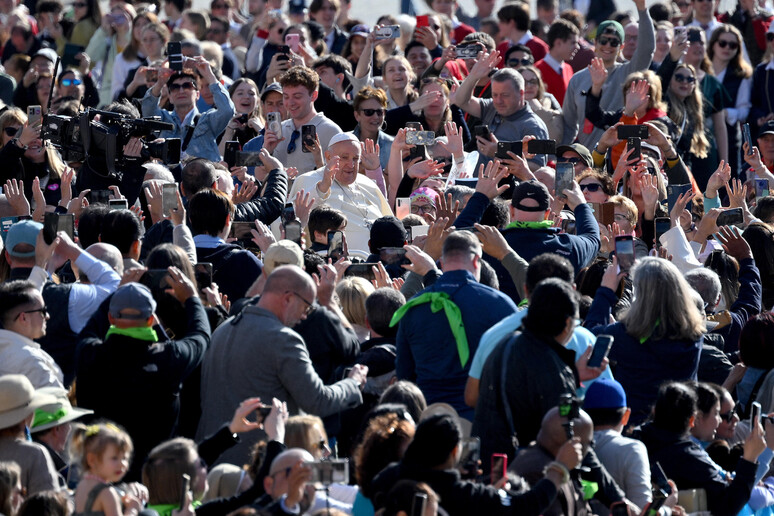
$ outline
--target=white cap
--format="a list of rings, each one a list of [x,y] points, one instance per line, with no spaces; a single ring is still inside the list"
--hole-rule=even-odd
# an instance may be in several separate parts
[[[328,149],[330,150],[332,146],[338,143],[348,141],[354,142],[355,144],[359,145],[360,143],[359,139],[351,132],[344,132],[336,134],[329,142]]]

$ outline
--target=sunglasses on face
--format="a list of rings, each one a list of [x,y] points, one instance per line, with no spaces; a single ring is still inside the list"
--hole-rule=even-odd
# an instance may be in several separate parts
[[[386,111],[385,109],[361,109],[360,111],[366,116],[368,117],[376,115],[380,116],[384,116]]]
[[[77,86],[82,84],[82,80],[80,79],[62,79],[61,82],[62,86],[68,87],[73,85]]]
[[[581,160],[581,159],[577,157],[570,157],[566,158],[558,158],[558,162],[568,163],[572,163],[574,165],[582,161]]]
[[[13,137],[17,134],[18,130],[17,128],[13,127],[7,127],[3,129],[4,133],[8,136]]]
[[[720,47],[720,48],[724,48],[728,47],[731,50],[736,50],[739,46],[737,42],[734,41],[718,40],[717,43]]]
[[[507,62],[508,67],[524,66],[533,65],[533,60],[527,57],[519,59],[517,58],[510,58]]]
[[[587,184],[583,184],[579,185],[581,190],[582,191],[587,190],[591,193],[597,192],[601,190],[602,186],[601,184],[595,183],[591,183]]]
[[[719,416],[723,421],[727,422],[731,422],[738,413],[741,408],[741,405],[738,401],[733,408],[728,412],[719,414]]]
[[[693,76],[688,76],[680,74],[675,74],[674,76],[675,80],[679,83],[686,83],[693,84],[696,80],[697,79]]]
[[[610,38],[600,37],[598,41],[599,41],[600,46],[609,45],[614,48],[617,48],[621,43],[621,41],[617,38]]]
[[[170,93],[173,93],[181,89],[190,90],[196,89],[193,83],[189,81],[181,84],[175,83],[171,84],[168,88]]]

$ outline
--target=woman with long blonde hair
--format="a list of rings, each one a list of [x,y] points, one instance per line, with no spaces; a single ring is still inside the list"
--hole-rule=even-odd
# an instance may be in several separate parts
[[[692,65],[682,63],[678,65],[671,79],[667,93],[667,98],[669,106],[669,117],[678,126],[680,137],[677,144],[678,152],[683,151],[682,155],[686,165],[690,167],[691,157],[706,158],[709,152],[710,144],[705,132],[703,105],[703,99],[698,87],[696,71]]]

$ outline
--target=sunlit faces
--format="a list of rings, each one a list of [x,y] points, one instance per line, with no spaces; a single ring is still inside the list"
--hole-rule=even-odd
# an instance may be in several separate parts
[[[604,34],[597,37],[595,48],[595,54],[603,60],[606,66],[612,65],[616,59],[622,43],[620,39],[617,35],[607,32]]]
[[[720,415],[721,422],[716,431],[716,438],[728,440],[733,438],[736,426],[740,419],[736,409],[736,405],[733,399],[728,392],[724,390],[720,406]]]
[[[616,205],[614,209],[614,220],[619,226],[620,230],[628,234],[632,233],[634,230],[634,226],[636,222],[631,220],[632,214],[623,206]]]
[[[496,111],[500,116],[508,116],[514,113],[523,107],[525,102],[525,92],[517,90],[513,81],[508,79],[503,81],[492,81],[491,85],[493,104]]]
[[[246,82],[242,82],[234,91],[232,95],[232,100],[235,106],[237,113],[241,114],[245,113],[252,114],[256,107],[258,99],[258,93],[253,86]]]
[[[774,134],[765,134],[758,137],[757,140],[760,153],[762,158],[765,163],[769,163],[774,162]]]
[[[656,54],[661,56],[665,56],[670,50],[673,39],[672,32],[668,30],[664,29],[658,29],[656,35]]]
[[[266,93],[262,102],[263,113],[278,112],[281,114],[283,120],[287,119],[287,111],[285,108],[282,94],[273,90],[272,92]]]
[[[342,141],[332,146],[325,154],[327,160],[329,161],[335,156],[339,157],[339,170],[336,174],[335,179],[340,183],[344,185],[349,185],[355,182],[359,167],[361,152],[361,146],[351,141]]]
[[[730,32],[720,34],[718,39],[713,46],[713,51],[716,56],[723,61],[729,61],[736,56],[739,51],[740,42],[738,40],[735,34]]]
[[[571,61],[580,48],[579,43],[579,37],[574,34],[566,39],[557,39],[554,44],[559,56],[562,61]]]
[[[302,119],[310,114],[314,102],[317,97],[317,91],[310,93],[306,87],[301,85],[295,86],[288,85],[283,88],[283,102],[288,114],[291,119]]]
[[[350,47],[350,51],[353,56],[359,58],[365,48],[366,40],[364,37],[357,35],[351,37]]]
[[[22,126],[18,124],[10,124],[3,129],[2,135],[2,145],[4,146],[12,139],[17,135]]]
[[[432,58],[427,48],[423,46],[416,46],[411,48],[406,56],[413,69],[416,76],[421,77],[424,72],[430,65],[432,61]]]
[[[720,403],[716,403],[708,413],[704,413],[699,410],[696,415],[694,426],[690,432],[698,439],[705,442],[714,440],[718,428],[722,421],[720,417],[721,408]]]
[[[90,453],[89,462],[89,466],[92,473],[110,483],[115,483],[121,480],[128,470],[129,464],[129,457],[127,453],[119,448],[114,444],[108,444],[103,451],[98,457],[94,457],[94,454]]]
[[[191,106],[195,103],[199,96],[199,91],[197,90],[192,78],[188,77],[181,77],[174,80],[173,83],[168,86],[170,101],[176,108]]]
[[[335,73],[331,67],[327,66],[319,66],[314,69],[317,73],[322,83],[333,89],[340,85],[341,77]]]
[[[708,19],[713,17],[713,10],[714,4],[713,0],[693,0],[692,5],[695,16],[699,19]]]
[[[321,24],[326,30],[332,28],[335,22],[339,7],[328,0],[323,0],[320,8],[321,9],[312,14],[314,20]]]
[[[675,72],[670,82],[670,90],[681,99],[685,99],[692,94],[696,85],[696,76],[688,67],[678,67]]]
[[[373,97],[360,103],[359,109],[353,113],[358,123],[365,132],[369,134],[376,134],[383,124],[385,116],[385,109],[379,101]]]
[[[60,77],[58,87],[58,96],[67,96],[79,99],[85,94],[85,87],[81,78],[80,75],[72,71],[66,72]]]
[[[142,36],[140,40],[143,51],[146,56],[157,57],[163,55],[165,41],[159,36],[155,30],[145,28],[142,32]]]
[[[445,15],[450,17],[450,18],[454,17],[455,11],[455,0],[433,0],[431,3],[431,7],[434,11]]]
[[[602,183],[594,177],[587,177],[582,180],[579,185],[587,202],[592,203],[602,203],[607,202],[608,196],[604,191]]]
[[[441,94],[432,103],[425,107],[423,111],[426,117],[435,118],[441,117],[444,113],[448,106],[448,100],[445,88],[440,84],[436,82],[432,82],[425,85],[421,90],[421,94],[432,92],[440,92]]]
[[[269,30],[269,34],[268,41],[275,45],[284,45],[284,33],[287,28],[286,24],[279,20],[276,20],[274,24],[270,26]]]
[[[404,89],[408,84],[410,80],[409,70],[407,68],[403,59],[390,59],[386,64],[383,71],[384,80],[388,88],[398,90]]]
[[[525,85],[525,100],[529,101],[536,98],[538,93],[539,89],[540,80],[535,73],[528,69],[521,69],[520,72],[524,79]]]

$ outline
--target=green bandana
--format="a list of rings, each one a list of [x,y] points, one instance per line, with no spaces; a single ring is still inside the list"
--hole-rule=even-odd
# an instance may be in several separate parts
[[[173,511],[179,510],[180,504],[178,503],[173,504],[166,504],[148,505],[147,508],[153,510],[157,512],[159,516],[171,516]],[[201,506],[203,504],[199,501],[195,501],[191,504],[195,509]]]
[[[599,491],[599,487],[598,483],[581,479],[580,478],[580,482],[582,486],[583,494],[583,500],[589,500],[593,498],[595,494]]]
[[[395,327],[409,309],[420,304],[431,303],[431,310],[433,314],[443,309],[448,321],[456,342],[462,368],[464,368],[469,358],[469,347],[459,307],[451,300],[449,295],[445,292],[427,292],[410,300],[395,312],[389,327]]]
[[[507,225],[505,229],[519,228],[522,229],[547,229],[553,227],[554,223],[552,220],[545,220],[541,221],[514,221]]]
[[[110,329],[109,329],[105,338],[107,339],[112,334],[121,335],[140,340],[154,342],[158,342],[158,338],[155,330],[151,327],[142,327],[120,328],[111,325]]]
[[[651,334],[645,337],[640,338],[640,344],[644,344],[650,337],[652,335],[652,331]],[[659,326],[660,322],[660,318],[658,318],[655,323],[653,329],[655,332],[655,329]]]
[[[42,409],[37,409],[34,414],[34,418],[31,427],[32,428],[43,425],[60,420],[62,418],[66,415],[66,411],[60,408],[60,409],[54,412],[49,412]]]

